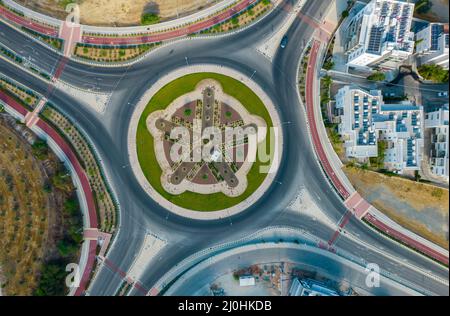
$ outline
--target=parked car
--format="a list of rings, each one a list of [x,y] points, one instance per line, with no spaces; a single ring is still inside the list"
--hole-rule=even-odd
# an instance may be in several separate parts
[[[288,41],[288,36],[287,35],[283,36],[283,37],[281,41],[280,47],[284,49],[287,45]]]
[[[448,92],[446,91],[442,92],[439,92],[438,95],[440,97],[447,97],[448,96]]]

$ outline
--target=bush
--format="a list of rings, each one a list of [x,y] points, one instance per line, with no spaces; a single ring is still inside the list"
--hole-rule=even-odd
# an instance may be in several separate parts
[[[331,58],[326,61],[325,62],[323,65],[323,69],[327,70],[331,70],[334,66],[334,62]]]
[[[375,81],[384,81],[385,79],[385,74],[382,72],[375,72],[373,73],[367,77],[368,80]]]
[[[47,159],[48,155],[48,146],[46,142],[42,140],[36,140],[32,146],[32,150],[33,154],[36,158],[40,160],[44,160]]]
[[[159,16],[153,13],[146,13],[142,15],[141,20],[141,24],[144,25],[149,25],[159,23],[160,19]]]
[[[67,171],[63,170],[59,170],[52,178],[51,181],[53,186],[56,188],[69,193],[73,190],[72,185],[72,183],[70,175]]]

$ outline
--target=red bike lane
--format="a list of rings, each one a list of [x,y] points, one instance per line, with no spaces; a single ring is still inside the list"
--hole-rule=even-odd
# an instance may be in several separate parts
[[[82,40],[83,43],[99,45],[135,45],[147,43],[154,43],[181,37],[207,29],[219,23],[224,22],[245,9],[257,0],[244,0],[221,13],[205,20],[174,30],[152,35],[132,36],[117,37],[90,35],[89,36],[83,35]],[[4,7],[0,6],[0,15],[9,20],[15,23],[33,30],[39,33],[55,37],[58,37],[58,30],[40,23],[35,22],[14,12],[9,10]]]
[[[40,23],[35,22],[31,20],[17,14],[11,11],[0,5],[0,15],[9,20],[15,23],[30,29],[39,33],[54,37],[58,37],[58,30],[49,26],[46,26]]]

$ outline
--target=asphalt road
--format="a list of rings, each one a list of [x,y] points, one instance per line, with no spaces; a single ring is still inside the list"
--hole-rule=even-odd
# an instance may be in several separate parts
[[[364,268],[345,260],[341,260],[335,256],[328,256],[326,251],[320,251],[313,252],[307,247],[299,249],[298,245],[285,243],[274,243],[270,245],[257,245],[263,247],[246,246],[226,252],[212,258],[212,262],[206,261],[190,270],[173,284],[165,295],[191,296],[204,295],[210,295],[210,285],[216,282],[217,278],[227,275],[232,280],[232,271],[231,267],[246,268],[257,262],[261,265],[270,266],[280,262],[289,263],[296,267],[307,271],[313,268],[320,275],[339,282],[343,280],[352,280],[352,289],[361,295],[395,296],[418,295],[407,288],[400,286],[396,283],[384,278],[380,278],[380,287],[368,287],[365,281],[367,275]],[[289,283],[284,281],[281,286],[287,293]],[[247,293],[255,293],[254,287],[249,287]],[[224,295],[236,295],[229,292]],[[287,275],[281,278],[288,279]]]
[[[267,226],[280,225],[301,228],[326,241],[334,234],[334,230],[307,217],[288,211],[287,207],[302,187],[306,187],[317,203],[336,224],[346,211],[342,202],[330,187],[317,162],[310,141],[303,109],[299,103],[296,90],[296,66],[304,45],[311,37],[314,30],[300,18],[296,20],[288,31],[289,43],[285,49],[280,49],[272,62],[256,52],[256,47],[267,38],[283,21],[287,14],[282,6],[266,17],[264,21],[234,35],[208,39],[194,39],[175,42],[160,49],[140,62],[129,67],[105,68],[90,66],[70,61],[60,78],[77,87],[94,86],[100,91],[113,92],[105,113],[99,114],[76,99],[57,89],[50,98],[51,102],[70,117],[89,137],[98,152],[121,207],[120,231],[107,258],[122,270],[127,271],[141,246],[145,233],[149,231],[167,240],[168,244],[148,267],[140,283],[148,290],[166,271],[189,255],[222,242],[235,240]],[[141,95],[163,75],[186,64],[186,57],[189,64],[209,63],[228,66],[250,76],[256,70],[253,78],[274,101],[282,121],[292,123],[283,125],[284,137],[284,157],[275,182],[261,199],[242,213],[228,219],[205,222],[178,217],[157,205],[140,187],[129,166],[127,141],[130,118]],[[368,261],[378,263],[381,267],[437,294],[448,294],[448,286],[437,281],[428,275],[433,274],[448,280],[448,270],[433,262],[374,232],[353,217],[345,228],[362,242],[341,235],[334,245]],[[0,42],[27,57],[48,71],[54,71],[60,56],[0,22]],[[122,281],[117,273],[105,267],[97,276],[90,291],[90,295],[113,295]],[[47,84],[0,59],[0,71],[40,93],[46,94]],[[319,19],[324,16],[330,1],[307,1],[301,15]],[[421,273],[405,264],[400,264],[392,258],[403,260],[427,272]]]

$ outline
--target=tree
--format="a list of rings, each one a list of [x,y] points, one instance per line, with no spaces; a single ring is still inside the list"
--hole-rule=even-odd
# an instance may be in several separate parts
[[[144,25],[149,25],[159,23],[160,19],[159,16],[153,13],[144,13],[141,18],[141,24]]]
[[[420,0],[416,2],[415,7],[415,12],[419,14],[424,14],[430,11],[431,8],[433,4],[432,3],[430,0]]]
[[[61,263],[55,261],[45,265],[42,269],[38,287],[35,292],[35,295],[40,296],[61,296],[65,294],[65,284],[64,282],[66,275],[65,269]]]
[[[341,16],[343,19],[348,17],[349,15],[349,11],[348,10],[344,10],[341,14]]]
[[[67,213],[71,214],[71,215],[76,213],[77,212],[79,208],[78,203],[76,199],[70,198],[71,199],[67,199],[64,204],[64,209]]]
[[[368,76],[367,79],[373,81],[384,81],[385,79],[385,74],[382,72],[376,71],[378,72],[375,72]]]
[[[64,239],[59,242],[57,246],[59,254],[63,257],[67,257],[77,252],[78,251],[78,247],[75,243],[74,240]]]
[[[418,67],[418,71],[421,76],[427,80],[431,80],[437,83],[444,83],[449,81],[449,72],[440,66],[439,65],[431,64],[425,64]]]
[[[323,65],[323,69],[327,70],[331,70],[334,66],[334,61],[330,58],[328,59],[327,59]]]
[[[73,188],[72,182],[71,179],[70,174],[64,170],[60,170],[52,177],[51,181],[54,187],[63,191],[68,192],[72,192]]]
[[[323,77],[323,85],[325,89],[328,89],[331,85],[333,82],[332,78],[330,78],[332,77],[327,75]]]
[[[46,142],[42,140],[38,140],[33,143],[32,148],[33,155],[38,159],[40,160],[44,160],[47,159],[48,155],[48,146]]]

